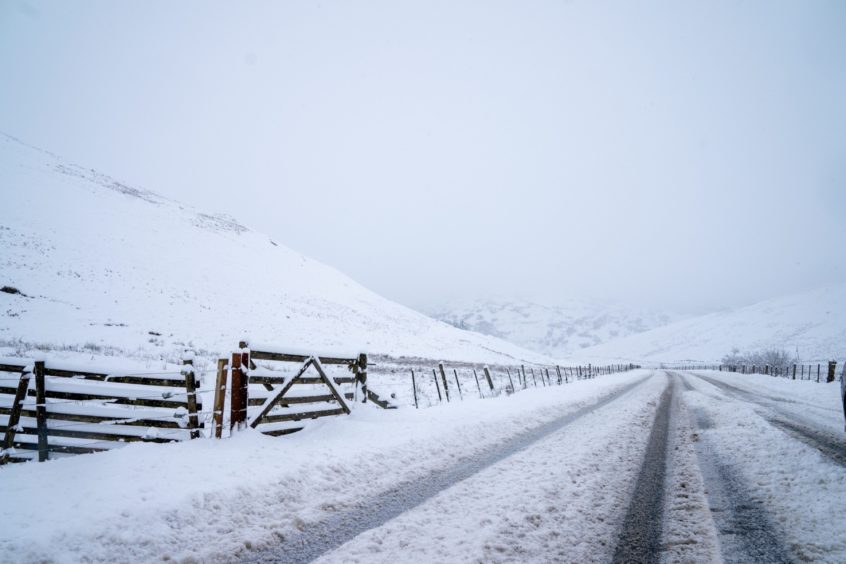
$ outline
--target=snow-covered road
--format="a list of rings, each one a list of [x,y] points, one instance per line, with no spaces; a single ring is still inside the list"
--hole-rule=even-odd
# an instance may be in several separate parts
[[[323,554],[319,562],[470,561],[499,562],[553,561],[574,562],[741,562],[844,561],[846,533],[836,527],[843,522],[846,479],[841,457],[846,441],[829,431],[842,415],[820,398],[834,386],[796,389],[796,382],[754,381],[733,382],[738,376],[717,373],[683,374],[658,372],[645,383],[588,411],[576,412],[565,424],[461,481],[440,490],[438,494],[387,521],[371,527],[344,544]],[[300,553],[280,547],[262,557],[266,561],[298,561]]]
[[[717,372],[688,373],[637,371],[567,385],[523,391],[513,396],[461,402],[425,410],[401,409],[393,413],[358,409],[349,417],[323,422],[282,440],[249,433],[228,441],[202,441],[168,446],[138,445],[108,453],[0,469],[0,498],[7,513],[16,516],[0,530],[0,561],[175,561],[322,562],[733,562],[846,561],[846,470],[842,458],[846,451],[837,386]]]

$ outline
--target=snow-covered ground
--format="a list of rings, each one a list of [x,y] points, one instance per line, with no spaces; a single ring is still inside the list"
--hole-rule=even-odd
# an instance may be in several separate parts
[[[752,503],[759,504],[786,552],[796,561],[846,562],[846,536],[841,525],[846,521],[846,459],[834,460],[818,447],[831,443],[841,457],[846,451],[846,438],[843,433],[844,416],[839,397],[839,383],[822,384],[789,380],[760,375],[745,375],[708,371],[697,374],[732,387],[727,390],[695,376],[683,375],[688,388],[683,397],[696,420],[697,438],[708,453],[742,482]],[[784,421],[815,437],[815,441],[799,440],[805,437],[780,426]],[[733,388],[744,390],[748,395],[733,393]]]
[[[556,561],[583,562],[607,560],[616,543],[616,534],[625,511],[643,454],[654,406],[665,385],[664,378],[651,378],[645,385],[637,388],[618,401],[601,407],[519,452],[443,491],[432,499],[383,525],[367,531],[318,561],[325,562],[394,562],[401,560],[424,562],[527,562]]]
[[[168,559],[218,561],[398,561],[503,562],[548,561],[609,562],[618,552],[625,516],[634,509],[636,484],[649,479],[665,494],[655,540],[661,562],[846,561],[846,537],[837,525],[846,519],[846,447],[838,385],[712,371],[674,372],[640,370],[479,400],[468,394],[464,400],[420,410],[407,407],[388,412],[357,405],[351,416],[313,422],[304,432],[276,439],[248,431],[223,441],[203,440],[167,445],[134,444],[112,452],[0,468],[0,498],[10,518],[0,530],[0,555],[15,555],[14,561],[144,561]],[[644,455],[656,439],[666,441],[664,471],[645,476]],[[670,402],[667,436],[656,433],[662,406]]]
[[[317,421],[301,432],[285,438],[271,438],[250,430],[225,441],[203,440],[167,445],[133,444],[120,450],[42,463],[30,463],[0,467],[0,498],[8,518],[0,529],[0,560],[11,554],[18,563],[45,560],[72,562],[81,560],[134,562],[167,559],[234,560],[251,556],[250,549],[268,549],[307,529],[309,525],[378,498],[379,493],[400,484],[414,482],[486,450],[529,429],[572,412],[649,375],[647,371],[636,371],[558,386],[529,389],[507,397],[459,402],[427,409],[374,410],[358,406],[351,416]],[[593,487],[605,488],[603,476],[615,466],[606,465],[608,453],[591,453],[591,442],[578,436],[580,432],[593,436],[591,428],[606,429],[615,418],[595,415],[570,440],[558,440],[555,444],[590,464],[600,475],[569,476],[548,465],[547,490],[558,485],[587,498],[566,510],[582,516],[589,515]],[[643,390],[625,395],[625,420],[640,421],[631,428],[639,433],[648,422],[643,419],[643,402],[661,390],[652,382]],[[517,482],[500,484],[504,492],[519,493],[524,483],[517,477]],[[626,494],[616,488],[605,503],[620,503]],[[637,451],[614,453],[630,463]]]
[[[380,297],[334,269],[306,257],[224,215],[199,211],[73,163],[0,134],[0,185],[5,193],[0,215],[0,287],[7,287],[0,295],[0,356],[34,356],[44,353],[78,352],[82,355],[112,355],[159,362],[163,359],[178,360],[184,349],[193,349],[205,360],[230,352],[244,337],[299,349],[341,348],[373,353],[480,362],[553,362],[547,357],[496,338],[458,329]]]

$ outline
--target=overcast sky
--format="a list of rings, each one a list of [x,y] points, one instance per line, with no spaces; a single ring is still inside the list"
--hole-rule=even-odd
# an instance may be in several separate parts
[[[591,296],[690,311],[726,307],[846,279],[846,1],[691,2],[471,1],[184,2],[88,1],[29,2],[0,0],[0,130],[81,164],[207,210],[225,212],[297,250],[332,265],[385,296],[422,309],[450,300],[495,294],[554,302],[569,296]]]

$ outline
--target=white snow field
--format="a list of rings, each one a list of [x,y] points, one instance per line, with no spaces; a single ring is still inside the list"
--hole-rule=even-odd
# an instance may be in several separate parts
[[[46,350],[60,356],[64,352],[178,361],[183,349],[192,349],[206,359],[230,352],[243,337],[300,349],[336,349],[488,363],[553,362],[548,357],[492,337],[457,329],[376,295],[334,269],[303,256],[223,215],[209,214],[128,185],[96,171],[72,164],[0,133],[0,180],[5,202],[0,211],[0,285],[18,290],[18,294],[0,293],[0,356],[35,356]]]
[[[805,292],[773,299],[737,309],[714,313],[680,321],[581,350],[573,356],[585,362],[592,361],[596,363],[632,361],[642,363],[670,363],[688,361],[716,363],[736,347],[743,352],[756,352],[767,349],[782,349],[791,355],[798,354],[800,362],[825,361],[833,358],[841,361],[846,353],[846,317],[842,313],[846,308],[846,284],[835,284]]]
[[[380,493],[404,483],[410,489],[431,475],[477,456],[526,431],[577,410],[649,376],[649,371],[635,371],[545,388],[530,388],[507,397],[453,403],[427,409],[370,410],[358,406],[351,416],[318,421],[299,433],[283,438],[268,437],[251,430],[223,440],[202,440],[164,445],[134,444],[111,452],[85,455],[42,463],[15,464],[0,468],[0,496],[6,516],[0,529],[0,561],[52,562],[235,561],[274,553],[288,538],[309,531],[317,522],[380,499]],[[635,466],[639,447],[635,444],[620,451],[597,450],[588,438],[606,437],[618,420],[630,429],[616,443],[624,444],[648,431],[644,402],[661,391],[658,377],[613,401],[621,405],[620,412],[590,415],[576,433],[564,435],[545,447],[561,459],[560,464],[548,456],[545,477],[536,487],[547,490],[564,487],[560,496],[537,510],[545,513],[550,503],[561,504],[558,521],[574,518],[569,535],[589,530],[588,523],[601,527],[606,541],[613,527],[600,519],[615,519],[610,513],[598,515],[592,505],[598,498],[609,513],[625,502],[627,486],[619,476],[606,486],[610,474],[618,473],[622,464]],[[496,486],[506,498],[520,495],[526,482],[512,471]],[[527,497],[523,507],[509,514],[522,523],[521,510],[536,511]],[[491,531],[498,519],[487,525],[478,517],[480,532]],[[406,530],[410,537],[429,534],[427,530]],[[465,549],[455,557],[477,553]]]
[[[654,538],[653,562],[843,562],[846,558],[846,537],[838,526],[846,517],[846,443],[837,385],[717,372],[673,372],[640,370],[545,388],[530,388],[513,395],[416,410],[406,407],[391,412],[356,408],[351,416],[318,421],[304,431],[279,440],[249,430],[223,441],[203,440],[165,445],[133,444],[120,450],[47,462],[12,465],[0,469],[0,499],[8,516],[0,532],[0,561],[133,562],[157,560],[235,562],[397,562],[621,562],[621,544],[641,482],[653,482],[663,495],[656,514],[657,532],[633,531]],[[663,402],[670,401],[666,454],[655,476],[644,474]]]

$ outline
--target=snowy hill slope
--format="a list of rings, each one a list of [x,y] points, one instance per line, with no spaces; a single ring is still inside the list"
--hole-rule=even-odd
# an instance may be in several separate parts
[[[646,332],[582,350],[577,355],[579,359],[602,361],[625,359],[670,362],[683,360],[718,361],[735,347],[747,353],[770,348],[784,349],[793,356],[797,350],[800,360],[842,359],[846,354],[846,284],[839,284],[765,301],[733,310],[714,313],[681,321]]]
[[[65,162],[60,158],[0,134],[0,180],[4,201],[0,215],[0,287],[0,349],[5,354],[35,347],[51,349],[66,347],[95,351],[110,350],[147,358],[169,355],[185,347],[216,353],[230,351],[241,337],[298,348],[366,350],[375,353],[483,362],[544,362],[550,359],[498,339],[456,329],[376,295],[334,269],[299,254],[225,216],[206,214],[149,192],[128,186],[98,172]]]
[[[455,303],[434,312],[432,316],[457,327],[499,337],[527,348],[556,357],[566,356],[581,349],[665,325],[680,318],[672,313],[630,308],[617,304],[593,300],[572,298],[556,306],[542,305],[526,301],[516,301],[481,299],[463,303]]]

